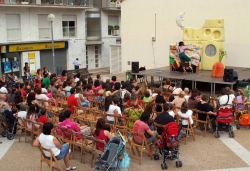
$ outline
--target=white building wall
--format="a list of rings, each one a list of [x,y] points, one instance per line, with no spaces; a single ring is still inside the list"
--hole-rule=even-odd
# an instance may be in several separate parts
[[[116,39],[121,36],[116,36],[108,35],[108,16],[110,15],[114,15],[118,16],[119,23],[120,29],[120,33],[121,31],[121,18],[120,11],[102,11],[101,14],[101,27],[102,41],[105,43],[103,44],[102,45],[102,52],[101,57],[102,55],[101,63],[101,67],[108,67],[110,66],[109,55],[109,46],[111,45],[115,45],[116,43]]]
[[[46,8],[32,8],[10,7],[0,7],[0,43],[7,43],[6,25],[6,21],[5,14],[20,14],[21,32],[21,40],[18,40],[18,42],[29,41],[33,41],[46,40],[50,41],[52,39],[39,39],[38,22],[38,14],[48,14],[53,13],[55,16],[55,20],[53,23],[54,36],[54,40],[61,39],[69,39],[69,47],[67,57],[68,65],[68,69],[73,69],[74,67],[72,63],[78,57],[83,67],[85,67],[86,60],[85,51],[85,14],[83,9],[69,9],[71,8],[63,9],[58,9],[54,8],[50,9]],[[64,38],[62,31],[62,15],[77,15],[77,36],[68,38],[68,37]]]
[[[248,15],[249,11],[247,7],[250,6],[250,0],[244,0],[237,1],[233,0],[217,0],[203,1],[199,0],[183,1],[157,0],[158,1],[146,0],[127,0],[122,2],[121,18],[122,22],[122,45],[123,67],[123,71],[132,69],[130,65],[127,65],[127,61],[139,61],[141,66],[145,66],[149,69],[155,67],[154,62],[154,55],[156,62],[156,67],[169,66],[169,45],[172,43],[179,42],[182,38],[183,32],[176,24],[175,20],[177,15],[181,12],[186,12],[184,18],[186,27],[202,27],[206,19],[224,18],[225,22],[225,48],[228,54],[226,61],[226,66],[249,67],[250,59],[246,50],[250,45],[250,36],[249,32],[250,28],[250,15]],[[152,37],[154,37],[155,31],[155,14],[157,14],[157,29],[156,42],[152,44]]]

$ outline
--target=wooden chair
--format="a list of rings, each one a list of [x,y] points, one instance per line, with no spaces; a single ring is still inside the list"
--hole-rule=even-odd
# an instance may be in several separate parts
[[[190,130],[193,137],[194,142],[195,140],[195,133],[196,127],[194,122],[194,126],[192,126],[189,118],[183,118],[183,117],[180,119],[185,120],[188,122],[187,128],[182,127],[182,130],[185,131],[186,131],[185,144],[185,146],[187,142],[187,138],[190,136],[188,135],[189,133]]]
[[[26,142],[27,133],[29,133],[33,141],[33,134],[32,127],[30,128],[28,127],[28,123],[31,123],[32,125],[32,121],[29,119],[23,118],[23,120],[25,124],[25,144]],[[31,140],[31,145],[33,143]]]
[[[98,149],[96,144],[99,143],[105,144],[104,145],[104,149],[105,149],[107,145],[105,141],[104,140],[100,140],[95,138],[92,140],[94,140],[94,144],[93,144],[95,147],[95,151],[94,152],[93,159],[95,160],[94,163],[96,160],[96,159],[98,156],[103,154],[103,151],[102,151]]]
[[[147,143],[146,138],[143,133],[139,133],[132,131],[130,131],[131,135],[130,139],[129,140],[130,148],[130,152],[132,152],[134,156],[135,155],[134,148],[135,147],[139,156],[139,158],[137,158],[131,155],[130,156],[132,159],[139,160],[139,165],[143,164],[142,163],[142,156],[144,148],[146,148],[150,157],[151,161],[153,159],[152,154],[152,152],[150,150],[150,144]],[[134,136],[138,136],[142,138],[142,143],[140,144],[136,143],[134,140]],[[139,149],[140,147],[140,151]]]
[[[51,149],[46,149],[40,146],[41,147],[38,147],[41,153],[40,166],[40,171],[42,171],[42,164],[43,162],[47,164],[48,164],[49,168],[50,166],[50,171],[54,171],[54,169],[61,171],[63,171],[62,168],[59,163]],[[49,153],[50,153],[51,157],[50,158],[46,157],[45,153],[43,152],[45,151]],[[54,167],[53,164],[55,163],[57,167]]]
[[[54,124],[53,134],[61,143],[63,138],[62,131],[63,128],[56,124]]]
[[[32,122],[32,132],[33,138],[36,136],[40,135],[42,132],[43,128],[43,124],[38,122],[33,122],[32,120],[31,124]]]
[[[213,134],[213,127],[208,113],[203,111],[196,110],[196,127],[200,126],[199,127],[201,130],[201,124],[205,125],[204,126],[204,136],[205,138],[207,128],[207,124],[211,125],[210,126],[210,128]],[[200,120],[199,117],[199,115],[206,115],[206,120],[204,121],[205,120]]]
[[[95,138],[91,136],[87,136],[83,135],[83,140],[84,144],[83,149],[83,155],[87,154],[85,153],[88,152],[89,152],[91,156],[91,168],[93,168],[94,164],[94,159],[96,148],[96,140]],[[85,155],[84,157],[84,164],[85,162]]]
[[[82,164],[83,152],[83,147],[85,144],[83,143],[85,143],[83,138],[83,134],[79,132],[72,131],[72,143],[73,151],[72,149],[73,153],[73,159],[74,157],[75,146],[79,147],[81,154],[81,162]],[[82,139],[80,140],[77,139],[77,135],[82,137]]]
[[[154,126],[156,129],[156,130],[159,128],[165,129],[164,128],[166,125],[155,123],[157,122],[154,122]],[[162,135],[158,135],[158,138],[161,139],[162,139]],[[157,131],[157,132],[158,132],[159,131]]]
[[[124,138],[125,136],[125,139],[128,139],[128,135],[127,130],[128,120],[129,120],[125,115],[121,116],[123,115],[115,115],[114,129],[114,133],[117,133],[118,129],[119,131]]]
[[[22,130],[25,130],[25,123],[23,119],[24,118],[18,117],[16,118],[21,121],[21,124],[18,123],[17,125],[16,132],[20,131],[19,138],[19,143],[22,136]]]

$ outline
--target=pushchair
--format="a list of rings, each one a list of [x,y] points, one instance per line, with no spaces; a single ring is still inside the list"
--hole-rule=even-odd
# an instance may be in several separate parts
[[[4,112],[0,114],[1,126],[4,129],[1,134],[3,137],[7,137],[9,140],[13,140],[14,139],[14,135],[16,130],[16,126],[18,122],[18,120],[16,117],[15,119],[10,117],[6,112]]]
[[[233,123],[234,118],[233,113],[233,109],[231,108],[226,107],[222,107],[222,109],[221,107],[217,113],[217,115],[215,123],[215,130],[214,135],[216,138],[220,138],[220,132],[218,131],[227,131],[229,132],[229,136],[230,138],[234,138],[235,135],[234,134],[233,128],[231,124],[232,121]]]
[[[97,169],[98,170],[107,170],[105,171],[112,170],[120,170],[119,163],[122,160],[125,149],[125,143],[126,143],[121,136],[116,136],[111,139],[110,140],[105,150],[101,156],[97,158],[97,162],[95,164],[93,171]]]
[[[175,122],[171,122],[165,126],[164,125],[164,129],[162,133],[162,138],[157,144],[159,148],[158,149],[160,153],[163,157],[163,162],[161,165],[162,170],[167,169],[168,169],[168,167],[166,163],[166,159],[169,160],[174,161],[172,160],[177,160],[176,163],[176,167],[182,167],[182,163],[179,159],[179,150],[180,146],[179,143],[178,136],[180,132],[180,128],[178,124]],[[160,159],[159,158],[159,153],[158,155],[156,151],[154,158],[156,160]]]

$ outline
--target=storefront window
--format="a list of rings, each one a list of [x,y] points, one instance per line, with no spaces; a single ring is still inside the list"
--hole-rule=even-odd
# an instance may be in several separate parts
[[[22,74],[21,71],[20,57],[20,53],[3,53],[1,54],[0,55],[1,59],[1,63],[0,67],[1,75],[4,74],[11,74],[13,71],[15,75],[19,78],[20,78]]]

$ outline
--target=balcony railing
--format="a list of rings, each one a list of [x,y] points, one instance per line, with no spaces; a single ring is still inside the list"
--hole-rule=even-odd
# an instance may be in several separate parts
[[[120,9],[122,0],[116,0],[118,1],[110,0],[102,0],[102,8],[105,9],[118,9],[116,10]]]
[[[101,40],[100,31],[87,31],[87,38],[86,36],[87,41],[97,41]]]
[[[0,5],[3,4],[14,4],[31,5],[54,5],[71,6],[80,6],[93,7],[93,3],[91,3],[91,0],[0,0]]]

